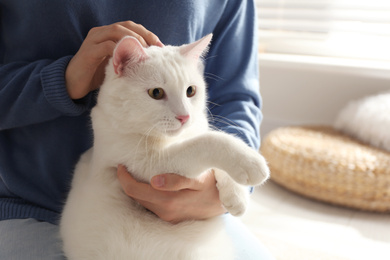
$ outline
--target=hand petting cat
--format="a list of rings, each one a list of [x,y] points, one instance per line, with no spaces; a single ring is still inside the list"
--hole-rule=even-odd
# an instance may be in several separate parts
[[[178,223],[189,219],[196,220],[205,219],[223,214],[227,210],[223,207],[219,197],[219,193],[216,184],[214,173],[210,171],[203,174],[198,178],[194,179],[190,179],[176,174],[161,174],[153,177],[150,184],[138,182],[134,179],[124,166],[119,165],[117,172],[118,178],[125,193],[137,201],[143,206],[151,211],[164,220],[173,223]]]
[[[117,42],[125,36],[132,36],[138,39],[144,47],[154,45],[162,47],[163,45],[157,36],[141,25],[130,21],[125,21],[105,26],[97,27],[91,29],[78,51],[70,61],[67,67],[65,74],[66,85],[69,96],[73,99],[79,99],[85,97],[89,92],[99,88],[103,81],[105,68],[112,54]]]

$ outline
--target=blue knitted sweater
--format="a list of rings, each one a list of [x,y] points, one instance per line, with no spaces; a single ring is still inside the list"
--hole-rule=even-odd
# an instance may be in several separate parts
[[[206,60],[206,75],[209,88],[210,110],[217,120],[210,122],[225,131],[237,134],[255,148],[259,148],[259,125],[261,120],[257,57],[256,20],[254,2],[249,0],[174,0],[170,1],[152,0],[118,0],[114,1],[100,0],[0,0],[0,184],[0,220],[15,218],[32,218],[56,224],[69,188],[73,169],[80,155],[92,146],[92,132],[89,119],[89,113],[95,102],[95,94],[91,93],[81,100],[70,100],[65,87],[64,74],[67,64],[78,49],[91,28],[120,21],[130,20],[143,25],[158,36],[164,44],[178,45],[194,41],[213,31],[214,38]]]

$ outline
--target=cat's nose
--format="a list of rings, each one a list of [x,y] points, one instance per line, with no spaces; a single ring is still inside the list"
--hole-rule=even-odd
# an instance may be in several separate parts
[[[183,125],[187,122],[190,117],[189,115],[180,115],[175,117],[177,118],[175,119],[179,120],[182,125]]]

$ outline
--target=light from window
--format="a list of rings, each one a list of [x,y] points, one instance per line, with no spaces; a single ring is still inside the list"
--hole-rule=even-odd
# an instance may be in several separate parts
[[[259,38],[261,51],[267,53],[273,53],[337,57],[385,61],[390,61],[390,0],[256,0],[258,10]]]

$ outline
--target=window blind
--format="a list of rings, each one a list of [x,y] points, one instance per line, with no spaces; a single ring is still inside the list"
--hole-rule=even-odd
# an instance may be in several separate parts
[[[261,52],[338,57],[390,61],[390,0],[256,0],[258,11],[258,17],[260,48]]]

